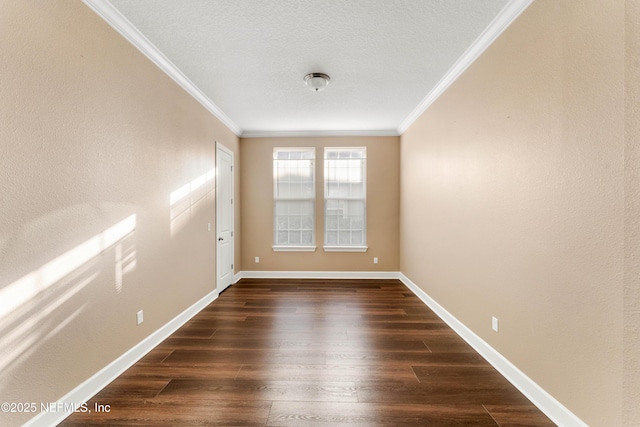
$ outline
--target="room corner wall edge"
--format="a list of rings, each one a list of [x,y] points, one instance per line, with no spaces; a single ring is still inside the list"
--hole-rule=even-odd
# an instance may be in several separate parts
[[[473,43],[455,63],[437,84],[411,113],[402,121],[397,130],[397,134],[401,135],[424,113],[435,100],[439,98],[456,79],[515,21],[521,13],[527,9],[534,0],[510,0],[507,4]]]
[[[400,280],[420,299],[497,370],[513,385],[521,392],[537,407],[555,423],[560,426],[571,427],[589,427],[584,422],[541,387],[481,338],[472,331],[433,299],[406,276],[402,273],[398,273]]]
[[[82,2],[142,53],[212,114],[233,132],[236,136],[240,136],[242,132],[241,128],[235,123],[215,104],[187,77],[125,17],[107,0],[84,0]]]
[[[241,280],[242,276],[242,271],[239,272],[234,274],[233,281],[232,279],[232,284],[234,284]]]
[[[214,290],[155,331],[112,362],[58,400],[59,404],[74,404],[79,405],[86,402],[153,349],[218,297],[218,291]],[[62,412],[42,412],[25,423],[22,427],[52,426],[60,423],[73,413],[61,411]]]

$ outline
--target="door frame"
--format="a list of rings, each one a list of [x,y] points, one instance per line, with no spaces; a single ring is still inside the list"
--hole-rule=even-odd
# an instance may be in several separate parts
[[[234,282],[235,270],[235,207],[234,198],[235,194],[234,165],[234,152],[216,140],[215,164],[216,168],[216,195],[215,199],[216,213],[215,241],[216,245],[216,289],[221,292]],[[220,169],[218,152],[221,151],[230,156],[231,160],[230,182],[231,192],[231,208],[232,212],[230,220],[231,224],[231,240],[230,244],[231,248],[230,258],[232,266],[231,271],[231,280],[226,286],[221,284],[219,273],[221,270],[220,266],[221,258],[219,254],[218,238],[220,234],[220,226],[219,221],[222,205],[218,196],[221,194],[220,187],[219,171]]]

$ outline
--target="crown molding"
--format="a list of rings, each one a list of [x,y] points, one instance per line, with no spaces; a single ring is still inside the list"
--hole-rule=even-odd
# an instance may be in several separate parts
[[[216,105],[154,45],[125,17],[107,0],[82,0],[86,5],[148,58],[233,132],[238,136],[244,138],[294,137],[353,136],[398,136],[403,134],[428,108],[502,33],[535,0],[511,0],[502,10],[438,83],[420,103],[402,122],[397,129],[367,130],[315,130],[269,131],[258,130],[252,131],[244,131],[234,122]]]
[[[86,5],[134,46],[148,58],[171,78],[188,93],[192,96],[227,127],[238,136],[242,133],[241,129],[186,76],[124,16],[107,0],[83,0],[83,3]]]
[[[240,138],[259,138],[282,137],[326,137],[341,136],[345,137],[350,136],[400,136],[396,129],[386,129],[382,130],[316,130],[282,131],[245,131],[241,133]]]
[[[500,12],[474,42],[456,62],[452,67],[438,83],[400,125],[397,130],[397,134],[402,135],[429,107],[439,97],[443,94],[446,90],[478,57],[501,35],[534,0],[511,0]]]

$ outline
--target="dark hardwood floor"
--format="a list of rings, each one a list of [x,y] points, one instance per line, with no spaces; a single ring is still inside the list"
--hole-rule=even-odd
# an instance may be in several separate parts
[[[245,426],[548,426],[555,425],[445,324],[398,280],[249,280],[245,279],[228,289],[216,300],[88,402],[91,413],[75,413],[62,424],[66,426],[88,425]],[[109,405],[109,412],[95,413],[95,404]]]

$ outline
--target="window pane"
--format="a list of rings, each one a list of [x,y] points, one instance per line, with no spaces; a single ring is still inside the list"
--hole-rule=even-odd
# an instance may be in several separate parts
[[[312,198],[314,193],[315,188],[314,187],[314,183],[310,182],[312,183],[305,183],[301,184],[300,192],[300,196],[306,198]]]
[[[289,183],[287,182],[278,182],[276,185],[276,195],[279,197],[288,197],[289,191]]]
[[[289,234],[289,243],[294,245],[299,244],[300,244],[300,231],[290,231]]]
[[[351,183],[350,194],[353,197],[365,198],[364,186],[364,183],[353,183],[352,185]]]
[[[350,230],[350,223],[349,218],[343,215],[343,216],[339,218],[338,223],[338,229],[341,230]]]
[[[337,159],[338,157],[338,152],[334,150],[327,150],[325,153],[325,159]]]
[[[325,158],[324,162],[325,176],[324,188],[325,192],[325,244],[329,245],[350,246],[364,246],[366,242],[366,148],[325,148]]]
[[[313,217],[306,215],[308,216],[303,216],[301,220],[301,229],[303,230],[307,230],[312,231],[313,229]]]
[[[279,230],[287,230],[288,228],[288,218],[285,216],[279,216],[276,218],[277,228]]]
[[[312,221],[314,220],[315,216],[315,210],[314,205],[315,205],[313,201],[306,201],[302,203],[300,207],[299,212],[301,215],[306,215],[311,216]]]
[[[289,215],[299,215],[302,206],[300,205],[304,204],[304,202],[295,200],[288,202],[289,206]]]
[[[274,245],[298,245],[303,244],[314,245],[315,226],[315,148],[275,148],[273,154],[274,200]]]
[[[313,242],[313,235],[311,231],[305,231],[301,232],[301,244],[306,245],[311,245]]]
[[[276,244],[278,244],[285,245],[289,243],[288,240],[288,232],[286,231],[278,231],[277,235],[277,239]]]
[[[349,214],[353,217],[358,217],[362,218],[364,216],[365,210],[365,202],[362,200],[350,200],[346,203],[348,203],[348,210]]]
[[[361,217],[355,217],[357,218],[353,218],[351,226],[352,226],[352,229],[358,230],[362,230],[363,228],[363,221]]]
[[[325,220],[326,224],[325,225],[327,230],[337,230],[338,226],[338,216],[336,215],[331,215],[327,214]]]

